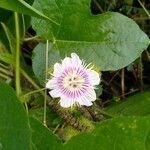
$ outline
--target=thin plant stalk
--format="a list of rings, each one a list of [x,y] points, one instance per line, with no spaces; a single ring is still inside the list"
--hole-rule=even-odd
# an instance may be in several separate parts
[[[23,38],[24,40],[25,32],[25,19],[23,14],[22,13],[22,17],[23,29]]]
[[[49,43],[47,39],[46,43],[46,47],[45,60],[46,61],[45,64],[45,82],[47,82],[47,78],[48,66],[48,53]],[[44,103],[44,114],[43,119],[43,123],[46,127],[46,106],[47,100],[46,102],[47,96],[47,89],[45,89]]]
[[[21,91],[20,80],[20,36],[19,21],[19,16],[17,12],[13,13],[15,14],[15,23],[16,37],[16,57],[15,72],[16,78],[15,82],[16,88],[16,92],[17,96],[19,96]]]
[[[150,52],[149,54],[148,50],[146,50],[146,54],[149,61],[150,61]]]
[[[42,89],[35,90],[27,93],[22,96],[23,97],[25,97],[33,94],[38,93],[45,90],[45,88],[40,88]]]
[[[29,82],[31,83],[34,88],[38,90],[39,89],[41,89],[33,80],[21,67],[21,73],[28,81]]]
[[[24,42],[32,41],[35,40],[36,41],[40,40],[39,37],[40,36],[34,36],[32,37],[26,38],[25,37]]]
[[[150,20],[150,14],[145,7],[140,0],[138,0],[139,3],[144,10],[147,15],[149,18]]]

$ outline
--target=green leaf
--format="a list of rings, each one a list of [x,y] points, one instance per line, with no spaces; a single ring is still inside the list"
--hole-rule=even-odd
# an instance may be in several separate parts
[[[122,118],[116,118],[102,122],[96,126],[95,130],[90,133],[80,135],[73,138],[67,143],[64,147],[65,150],[73,150],[77,149],[88,150],[94,149],[95,150],[113,150],[111,149],[118,150],[130,150],[134,149],[139,150],[145,150],[145,140],[147,137],[150,127],[149,128],[150,118],[148,117],[143,118],[133,117],[124,117]]]
[[[131,19],[118,13],[113,12],[109,12],[99,15],[95,16],[91,14],[90,9],[90,0],[71,0],[69,1],[65,0],[61,1],[57,0],[55,1],[47,0],[43,1],[39,0],[35,0],[33,6],[47,16],[52,18],[57,21],[60,25],[59,26],[53,25],[44,20],[41,20],[36,18],[32,20],[33,27],[39,35],[45,39],[50,39],[53,43],[53,48],[59,50],[62,57],[64,57],[74,51],[88,62],[94,63],[100,66],[101,70],[115,70],[119,69],[128,65],[141,55],[144,49],[146,49],[150,42],[149,38],[145,33],[141,31],[138,25]]]
[[[31,16],[38,17],[42,19],[45,19],[53,23],[57,24],[57,22],[56,22],[50,18],[49,18],[30,5],[23,0],[12,0],[14,1],[10,0],[1,0],[0,3],[0,7],[6,9],[11,10],[15,12],[17,12]]]
[[[117,102],[105,108],[104,107],[104,111],[105,111],[113,115],[118,116],[116,115],[132,116],[141,116],[150,115],[150,92],[148,91],[144,92],[142,92],[129,97],[120,102]]]
[[[33,118],[30,118],[30,123],[32,131],[32,141],[34,149],[39,150],[59,150],[57,149],[61,147],[61,146],[60,142],[56,136],[47,128],[43,126],[40,122]]]
[[[6,84],[2,82],[0,82],[0,149],[9,150],[30,150],[30,132],[28,120],[27,115],[22,105],[17,98],[13,90]]]
[[[76,136],[71,139],[71,140],[64,144],[60,144],[60,141],[46,128],[40,123],[31,117],[30,122],[33,133],[32,131],[32,139],[35,149],[39,150],[44,149],[59,150],[81,150],[79,149],[86,150],[92,150],[90,149],[99,150],[134,150],[132,149],[139,150],[146,150],[146,148],[148,148],[150,142],[149,135],[150,125],[149,127],[150,121],[150,117],[121,117],[117,118],[111,119],[101,122],[103,123],[97,123],[94,130],[88,133],[83,133]]]
[[[33,52],[32,63],[33,70],[36,76],[42,85],[46,84],[45,83],[45,56],[46,58],[45,54],[46,56],[45,50],[46,52],[45,48],[46,50],[46,44],[41,43],[39,44],[35,47],[35,48]],[[53,48],[51,43],[49,43],[49,50],[48,61],[49,67],[58,61],[60,61],[60,57],[59,52],[58,50]]]
[[[4,9],[0,8],[0,14],[2,14],[4,15],[0,15],[0,21],[3,22],[7,21],[9,17],[13,16],[12,15],[12,12]]]

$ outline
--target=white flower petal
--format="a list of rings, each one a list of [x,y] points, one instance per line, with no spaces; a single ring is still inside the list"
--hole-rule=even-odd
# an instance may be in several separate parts
[[[46,88],[51,89],[55,88],[56,86],[55,80],[52,79],[50,80],[46,83]]]
[[[73,105],[75,102],[74,100],[70,98],[69,100],[69,98],[61,97],[60,101],[60,105],[65,108],[67,108]]]
[[[71,65],[71,58],[67,57],[63,60],[62,61],[62,65],[63,69]]]
[[[92,104],[92,102],[85,97],[82,97],[83,105],[87,106],[91,106]]]
[[[61,94],[60,94],[59,90],[55,89],[53,90],[52,90],[48,93],[52,96],[51,97],[55,98],[60,97]]]
[[[94,89],[89,89],[86,94],[85,96],[87,100],[88,99],[90,101],[95,101],[96,99],[96,93]]]
[[[73,65],[78,66],[78,67],[82,65],[82,62],[79,57],[76,53],[71,53],[71,58],[72,56],[71,60]]]
[[[91,82],[92,85],[98,85],[100,82],[100,76],[97,72],[93,70],[89,70],[88,72],[89,74],[89,78]]]
[[[79,105],[83,106],[81,105],[90,106],[92,105],[92,101],[95,101],[96,99],[96,94],[94,90],[95,89],[89,89],[87,93],[85,93],[87,94],[81,97],[76,100],[79,104]]]
[[[55,63],[54,66],[54,70],[53,75],[56,77],[58,77],[62,71],[62,65],[58,63]]]
[[[92,104],[93,103],[84,96],[82,97],[81,97],[76,100],[79,104],[79,105],[83,106],[81,105],[87,106],[91,106]]]

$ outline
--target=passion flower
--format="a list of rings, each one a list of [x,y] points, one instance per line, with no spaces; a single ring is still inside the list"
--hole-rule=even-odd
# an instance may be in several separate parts
[[[91,106],[93,101],[97,100],[96,99],[95,86],[99,84],[100,82],[100,76],[97,72],[93,70],[93,67],[89,67],[92,65],[85,65],[85,64],[79,57],[76,53],[72,53],[71,56],[72,57],[67,57],[62,60],[62,63],[56,63],[54,66],[54,70],[52,75],[52,79],[48,80],[48,82],[46,84],[46,88],[50,89],[50,90],[49,94],[54,98],[59,98],[60,96],[60,104],[61,106],[66,108],[74,105],[75,104],[80,105]]]

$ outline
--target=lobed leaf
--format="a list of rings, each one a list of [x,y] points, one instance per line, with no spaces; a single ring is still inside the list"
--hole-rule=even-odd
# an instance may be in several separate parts
[[[92,63],[99,65],[102,71],[111,70],[116,70],[124,67],[128,65],[141,55],[142,52],[146,49],[150,42],[148,37],[139,27],[133,20],[125,16],[115,12],[109,12],[102,14],[93,16],[90,10],[90,0],[65,0],[61,1],[57,0],[47,0],[43,1],[39,0],[35,0],[33,6],[47,16],[57,21],[60,25],[54,25],[47,21],[36,18],[32,19],[32,24],[38,35],[44,39],[48,39],[53,42],[53,48],[59,50],[60,54],[62,58],[68,55],[72,52],[76,52],[82,59],[84,58],[87,62]]]
[[[61,144],[59,140],[46,128],[36,120],[31,118],[30,121],[33,132],[33,134],[32,138],[35,149],[40,150],[40,149],[63,150],[74,150],[78,149],[87,150],[113,150],[111,149],[118,150],[129,150],[133,149],[140,150],[148,150],[150,141],[149,134],[150,126],[149,128],[150,118],[148,117],[120,117],[118,118],[111,119],[101,122],[103,123],[98,123],[95,125],[95,129],[91,132],[87,133],[83,133],[76,136],[71,139],[71,140],[64,144]]]

